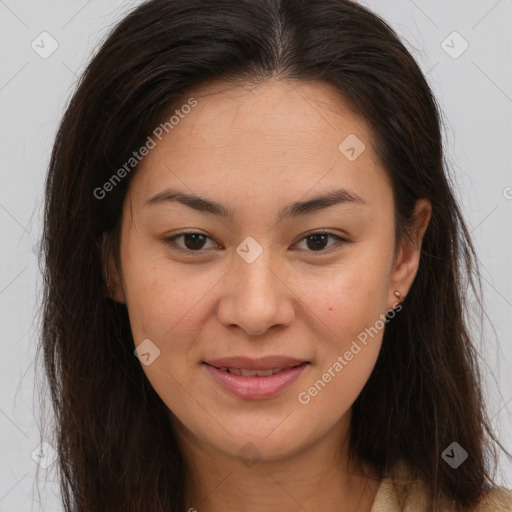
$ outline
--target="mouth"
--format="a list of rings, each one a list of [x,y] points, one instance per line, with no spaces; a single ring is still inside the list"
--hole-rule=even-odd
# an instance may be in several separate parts
[[[251,369],[230,367],[210,365],[208,363],[204,363],[221,371],[235,375],[241,376],[252,377],[266,377],[300,366],[309,363],[304,361],[303,363],[299,363],[293,366],[286,367],[282,367],[266,369]]]
[[[247,399],[268,399],[279,394],[296,381],[307,367],[312,364],[308,361],[273,356],[256,360],[244,358],[228,358],[220,360],[203,362],[203,364],[214,381],[219,385],[221,389],[238,398]]]

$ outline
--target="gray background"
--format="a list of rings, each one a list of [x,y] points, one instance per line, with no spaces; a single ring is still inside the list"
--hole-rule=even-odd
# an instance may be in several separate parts
[[[38,306],[41,280],[35,253],[40,235],[44,177],[57,124],[91,52],[111,27],[137,1],[95,0],[52,1],[0,0],[0,153],[1,157],[0,178],[0,324],[2,328],[0,367],[1,382],[0,405],[0,512],[19,512],[32,510],[61,511],[54,463],[47,471],[39,469],[40,485],[35,480],[37,465],[31,456],[39,445],[39,399],[34,387],[36,376],[34,358],[39,317]],[[485,336],[477,340],[485,381],[492,423],[506,448],[512,452],[512,301],[510,224],[512,209],[511,141],[512,127],[512,74],[510,65],[512,52],[512,0],[374,0],[362,2],[384,17],[405,41],[426,74],[444,113],[447,158],[451,165],[458,195],[481,260],[486,309]],[[46,30],[58,44],[56,52],[43,59],[30,45]],[[503,456],[497,482],[512,488],[512,463]],[[45,50],[51,49],[50,39],[45,39]]]

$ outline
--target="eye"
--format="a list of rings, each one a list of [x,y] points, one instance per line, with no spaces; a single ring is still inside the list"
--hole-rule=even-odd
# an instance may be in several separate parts
[[[307,247],[314,250],[307,252],[319,252],[328,253],[342,245],[348,243],[347,240],[333,233],[322,231],[310,233],[301,239],[299,243],[306,241]],[[186,252],[204,252],[203,249],[207,240],[213,240],[206,235],[198,232],[183,232],[164,239],[163,242],[167,244],[177,245],[179,250]],[[326,243],[330,239],[336,240],[331,246],[325,249]],[[185,246],[182,246],[175,241],[181,238]]]
[[[184,251],[191,252],[200,252],[199,250],[203,248],[205,240],[208,239],[213,240],[209,237],[201,233],[197,232],[182,232],[170,237],[163,240],[164,243],[169,244],[178,245],[178,248]],[[186,247],[183,247],[176,243],[176,240],[180,239],[181,237]]]
[[[308,252],[319,252],[328,253],[339,248],[342,244],[348,243],[348,240],[344,239],[336,234],[324,231],[320,231],[318,232],[310,233],[301,239],[299,243],[305,240],[308,248],[313,248],[313,251]],[[325,245],[329,238],[336,240],[329,248],[325,250]]]

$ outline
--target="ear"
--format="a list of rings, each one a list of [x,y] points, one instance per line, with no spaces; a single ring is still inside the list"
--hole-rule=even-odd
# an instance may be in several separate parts
[[[388,302],[395,305],[397,302],[401,302],[408,292],[418,271],[422,244],[423,238],[431,218],[431,203],[426,199],[419,199],[416,203],[410,237],[404,237],[400,244],[397,256],[395,260],[391,278]],[[402,298],[398,300],[394,293],[397,289],[400,293]]]
[[[122,274],[115,260],[112,242],[112,233],[103,233],[101,245],[102,245],[102,258],[104,273],[104,277],[106,289],[106,295],[111,299],[117,302],[126,304],[122,275]]]

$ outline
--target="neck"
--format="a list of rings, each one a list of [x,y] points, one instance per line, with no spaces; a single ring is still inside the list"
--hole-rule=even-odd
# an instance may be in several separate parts
[[[242,510],[246,512],[274,512],[277,508],[281,512],[295,512],[299,510],[339,510],[345,512],[368,512],[372,505],[380,482],[376,474],[369,465],[350,460],[348,456],[348,430],[346,422],[340,422],[339,428],[331,431],[313,444],[277,460],[266,459],[243,460],[220,451],[210,445],[202,443],[188,432],[180,432],[180,439],[191,475],[187,485],[187,512],[224,512],[228,510]]]

